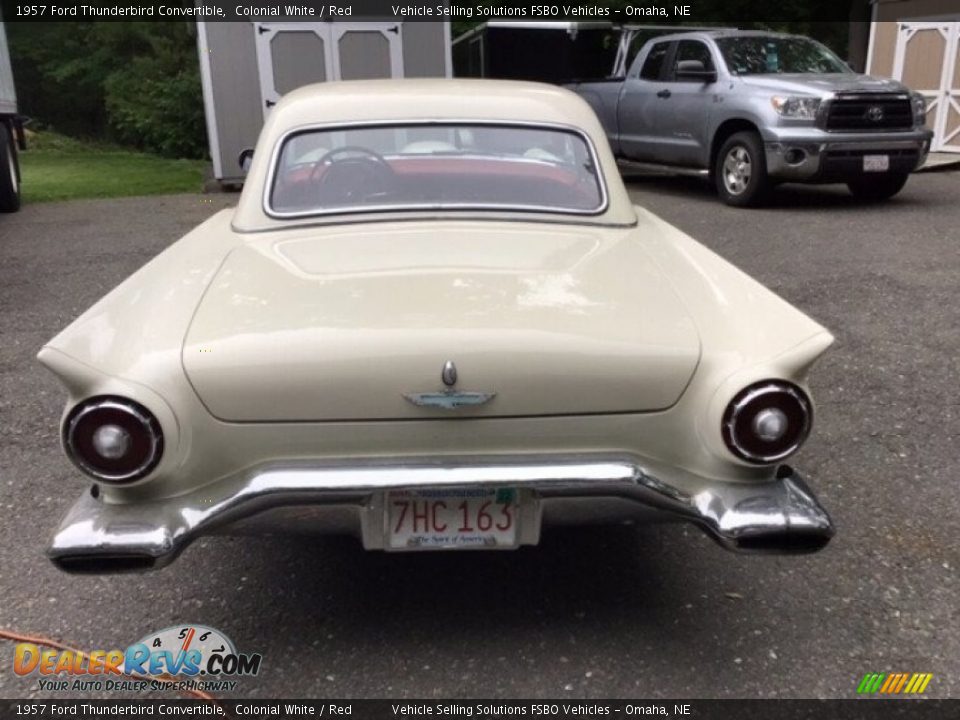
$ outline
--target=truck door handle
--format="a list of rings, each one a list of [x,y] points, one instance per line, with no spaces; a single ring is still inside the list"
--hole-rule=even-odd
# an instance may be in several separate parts
[[[667,98],[671,97],[671,91],[668,89],[663,89],[657,93],[657,97],[662,98]]]

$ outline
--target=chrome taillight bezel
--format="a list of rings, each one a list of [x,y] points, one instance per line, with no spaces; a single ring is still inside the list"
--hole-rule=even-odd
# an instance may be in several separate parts
[[[783,460],[797,452],[809,436],[813,420],[813,407],[809,398],[803,390],[792,383],[781,380],[764,380],[747,386],[731,400],[724,413],[721,429],[724,441],[729,451],[740,459],[753,464],[771,464]],[[784,438],[773,441],[764,441],[751,429],[745,429],[744,424],[751,425],[754,417],[765,409],[778,409],[788,417],[788,431]]]
[[[162,429],[156,417],[144,406],[130,399],[116,396],[98,396],[84,400],[72,409],[63,423],[63,442],[68,456],[79,469],[100,482],[118,484],[130,483],[145,477],[156,468],[162,458],[164,445]],[[91,450],[93,432],[88,426],[99,427],[118,424],[130,433],[136,456],[126,462],[100,457],[99,461],[92,458],[96,453]],[[108,417],[97,425],[98,416]]]

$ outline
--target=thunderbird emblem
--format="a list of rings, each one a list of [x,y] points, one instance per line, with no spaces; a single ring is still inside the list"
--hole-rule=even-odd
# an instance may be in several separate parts
[[[448,410],[482,405],[494,398],[497,393],[472,392],[453,390],[452,386],[456,384],[458,377],[457,368],[453,361],[449,360],[444,364],[441,374],[442,382],[450,389],[442,391],[404,394],[404,398],[415,405],[422,407],[430,407]]]
[[[453,410],[463,407],[479,406],[491,400],[497,393],[450,391],[404,394],[404,398],[410,402],[420,407],[431,407],[449,410]]]

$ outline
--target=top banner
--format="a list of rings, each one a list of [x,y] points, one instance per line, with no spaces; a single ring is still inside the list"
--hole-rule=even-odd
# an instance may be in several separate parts
[[[795,0],[784,2],[773,0],[602,0],[598,2],[547,4],[530,0],[337,0],[322,2],[299,0],[280,2],[273,0],[201,0],[197,2],[109,3],[67,0],[28,3],[15,0],[0,0],[3,19],[8,22],[91,21],[151,21],[194,20],[230,22],[247,21],[295,22],[432,21],[462,21],[467,23],[500,20],[527,22],[607,22],[615,24],[688,24],[752,22],[844,22],[862,15],[861,10],[868,7],[868,0]]]

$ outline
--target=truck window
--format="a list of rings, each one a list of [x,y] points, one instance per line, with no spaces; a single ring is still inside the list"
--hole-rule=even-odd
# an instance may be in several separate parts
[[[701,62],[705,70],[710,71],[715,69],[711,54],[708,47],[702,42],[691,40],[683,40],[678,43],[677,51],[675,55],[674,66],[671,75],[675,72],[676,68],[681,61],[693,60]]]
[[[667,30],[652,28],[638,28],[625,31],[629,33],[629,42],[624,67],[629,68],[633,66],[634,61],[640,53],[647,42],[661,35],[669,34],[672,30]]]
[[[777,74],[850,74],[850,68],[825,46],[811,39],[792,36],[749,36],[719,38],[716,42],[730,72],[736,75]]]
[[[641,78],[647,80],[659,80],[662,72],[670,42],[661,42],[653,46],[646,58],[640,73]]]

